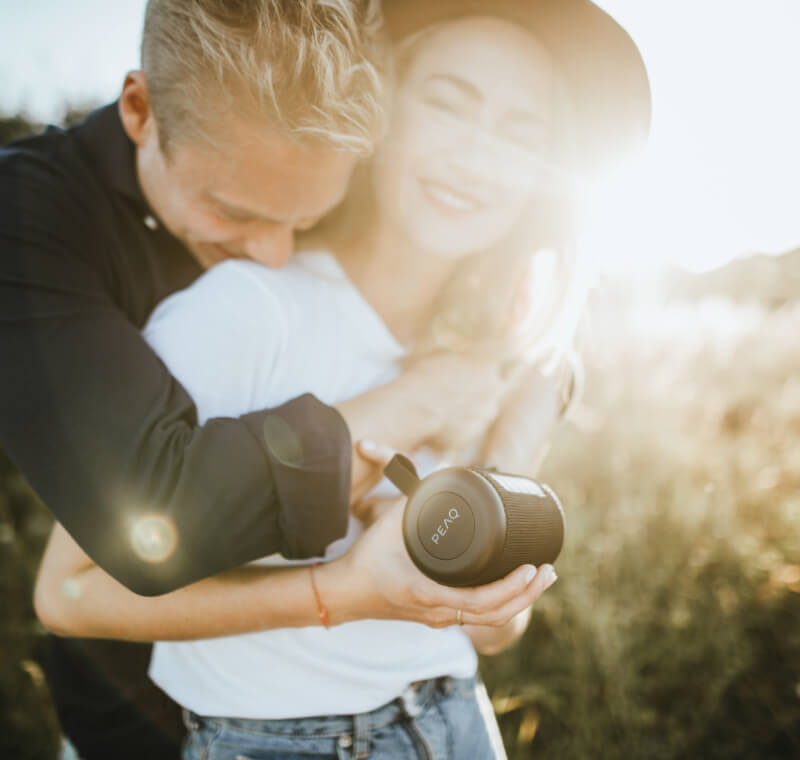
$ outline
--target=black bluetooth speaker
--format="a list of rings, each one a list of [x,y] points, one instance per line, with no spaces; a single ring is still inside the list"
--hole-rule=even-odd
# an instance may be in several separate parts
[[[563,545],[565,526],[564,510],[550,488],[529,478],[477,467],[450,467],[437,470],[421,481],[412,462],[403,455],[396,454],[385,468],[385,474],[408,498],[403,520],[404,542],[411,559],[422,572],[439,583],[451,586],[477,586],[499,579],[520,565],[528,563],[537,566],[555,561]]]

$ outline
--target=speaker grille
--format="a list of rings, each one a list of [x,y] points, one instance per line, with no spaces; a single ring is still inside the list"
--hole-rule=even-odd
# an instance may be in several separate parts
[[[528,563],[538,567],[542,564],[554,562],[561,550],[564,538],[564,519],[558,504],[549,491],[545,491],[548,497],[544,498],[531,494],[511,492],[504,488],[495,479],[491,478],[492,473],[472,466],[470,469],[485,478],[499,494],[505,506],[506,514],[506,536],[502,560],[497,568],[495,577],[503,577],[520,565]]]

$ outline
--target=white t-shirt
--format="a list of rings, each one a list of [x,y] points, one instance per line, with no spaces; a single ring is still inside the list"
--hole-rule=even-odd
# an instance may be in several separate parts
[[[201,423],[213,417],[232,417],[281,404],[307,391],[331,405],[394,379],[405,351],[328,252],[296,253],[287,266],[277,271],[246,261],[225,262],[212,268],[190,287],[166,299],[155,311],[144,331],[146,339],[195,401]],[[185,642],[156,642],[149,675],[173,700],[201,715],[265,719],[356,713],[370,710],[397,697],[411,681],[446,675],[469,677],[475,673],[478,659],[467,635],[457,627],[437,629],[405,621],[362,620],[335,626],[278,629],[244,635]],[[361,533],[361,525],[351,517],[347,536],[327,547],[325,561],[343,554]],[[273,565],[308,564],[274,555],[258,562]],[[417,461],[422,474],[434,468],[435,462]],[[377,489],[393,488],[386,480]]]

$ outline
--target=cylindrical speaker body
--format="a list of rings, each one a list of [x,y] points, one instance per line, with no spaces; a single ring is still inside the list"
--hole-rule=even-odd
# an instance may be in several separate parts
[[[552,563],[559,554],[564,540],[565,520],[563,510],[556,496],[548,487],[528,478],[475,467],[452,467],[438,470],[419,482],[410,492],[403,523],[405,545],[416,566],[425,574],[440,583],[452,586],[473,586],[488,583],[504,576],[519,565]]]

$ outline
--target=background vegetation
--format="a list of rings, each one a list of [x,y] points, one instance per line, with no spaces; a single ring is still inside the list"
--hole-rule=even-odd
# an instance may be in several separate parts
[[[541,476],[559,492],[568,514],[568,539],[557,568],[560,580],[540,602],[521,646],[486,663],[487,678],[512,758],[744,758],[759,760],[800,757],[800,356],[796,348],[800,309],[800,251],[778,258],[754,257],[713,273],[602,287],[595,295],[584,342],[588,373],[584,405],[556,439]]]
[[[538,604],[531,627],[517,647],[481,665],[512,759],[646,758],[652,760],[735,758],[766,760],[800,757],[800,354],[796,346],[800,318],[800,251],[777,258],[754,257],[708,275],[677,275],[649,281],[603,283],[593,295],[582,343],[588,371],[585,399],[555,440],[541,476],[560,494],[568,515],[568,540],[557,566],[560,580]],[[42,671],[45,634],[34,618],[30,600],[33,577],[51,519],[6,458],[0,459],[0,758],[47,760],[55,756],[57,727]],[[0,120],[0,143],[31,129],[23,119]]]

